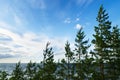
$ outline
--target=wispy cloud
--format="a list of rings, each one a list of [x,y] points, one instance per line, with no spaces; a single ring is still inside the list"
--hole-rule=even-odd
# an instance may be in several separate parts
[[[94,1],[92,0],[78,0],[76,1],[78,5],[85,7],[92,3]]]
[[[15,56],[8,54],[7,54],[0,54],[0,59],[7,58],[11,58]]]
[[[11,28],[11,25],[9,25],[5,22],[4,21],[0,21],[0,27],[5,28]]]
[[[23,16],[25,15],[21,15],[24,13],[22,12],[21,12],[19,8],[13,4],[14,5],[10,5],[10,3],[6,2],[7,3],[3,5],[5,6],[0,6],[1,13],[0,16],[0,28],[3,28],[12,30],[16,30],[20,31],[20,30],[23,31],[21,29],[25,28],[24,29],[26,28],[24,26],[22,26],[26,24],[26,21],[24,17]],[[19,28],[19,30],[17,29]]]
[[[24,34],[20,35],[16,33],[9,30],[4,29],[0,28],[0,35],[1,35],[0,37],[3,38],[9,38],[12,40],[5,41],[1,39],[0,42],[1,42],[0,47],[1,47],[3,51],[0,51],[0,55],[2,53],[1,57],[2,56],[5,56],[7,54],[14,56],[24,57],[27,56],[26,58],[30,57],[38,57],[38,54],[40,58],[41,57],[44,55],[42,54],[44,47],[45,49],[45,43],[46,45],[47,41],[50,41],[51,42],[51,46],[55,48],[55,51],[57,51],[56,56],[58,52],[59,53],[63,54],[64,50],[64,47],[63,47],[67,38],[63,37],[59,38],[57,37],[51,38],[46,35],[41,34],[37,34],[30,32],[22,33]],[[8,56],[6,57],[10,57],[12,56]],[[28,59],[30,60],[32,58]],[[6,36],[8,37],[5,37]]]
[[[70,18],[66,18],[64,21],[64,23],[69,23],[67,24],[71,23],[71,19]]]

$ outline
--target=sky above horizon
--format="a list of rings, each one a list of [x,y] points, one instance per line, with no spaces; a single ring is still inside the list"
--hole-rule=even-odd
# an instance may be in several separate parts
[[[42,60],[43,56],[43,50],[45,46],[48,41],[51,43],[51,47],[53,47],[55,62],[56,60],[64,58],[64,47],[67,40],[71,43],[71,48],[74,48],[74,42],[75,36],[78,30],[82,27],[85,32],[86,38],[87,39],[89,39],[90,43],[93,37],[92,36],[94,32],[94,26],[97,25],[96,19],[97,13],[101,4],[103,4],[104,8],[105,8],[109,15],[109,20],[112,21],[112,25],[120,25],[120,18],[118,17],[120,13],[119,9],[120,7],[120,0],[114,0],[116,1],[110,0],[0,0],[0,63],[14,63],[20,61],[24,63],[24,62],[28,62],[31,60],[36,62],[40,62]]]

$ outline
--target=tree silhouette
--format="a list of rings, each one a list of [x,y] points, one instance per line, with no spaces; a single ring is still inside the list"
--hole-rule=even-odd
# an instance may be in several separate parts
[[[97,61],[95,62],[98,62],[99,66],[100,72],[98,72],[99,74],[99,78],[100,76],[101,80],[105,80],[105,74],[104,71],[105,73],[105,68],[104,64],[109,60],[109,56],[108,56],[110,52],[109,47],[110,49],[109,44],[110,44],[110,40],[111,34],[110,36],[111,32],[110,31],[111,27],[111,23],[108,19],[109,17],[107,12],[106,14],[106,9],[105,11],[103,7],[101,4],[96,20],[97,18],[98,26],[95,26],[95,34],[92,36],[94,36],[94,40],[93,38],[92,42],[95,46],[94,52],[95,52],[96,57]]]
[[[73,64],[74,56],[73,58],[74,54],[71,50],[70,45],[71,44],[67,41],[65,45],[65,54],[66,60],[66,64],[65,63],[62,65],[66,65],[66,69],[67,71],[66,70],[67,76],[66,74],[67,78],[65,79],[70,80],[74,77],[74,68],[72,67],[75,67],[71,64]]]
[[[22,69],[21,64],[19,61],[16,65],[16,66],[12,73],[10,80],[24,80],[24,73]]]
[[[27,64],[25,72],[26,76],[26,79],[29,80],[33,80],[37,72],[37,68],[36,63],[32,63],[32,61],[31,61]]]
[[[88,46],[88,40],[83,40],[85,39],[85,35],[83,30],[82,32],[82,27],[77,33],[75,40],[76,44],[75,42],[75,52],[77,57],[76,60],[76,70],[77,76],[77,80],[84,80],[86,77],[85,71],[84,73],[85,68],[87,68],[86,64],[84,64],[84,61],[86,57],[87,59],[86,55],[87,57],[88,53],[87,51],[90,46],[89,44]]]
[[[54,55],[52,49],[52,47],[49,48],[50,43],[48,42],[46,45],[46,47],[44,51],[43,52],[44,58],[42,63],[43,65],[42,64],[43,68],[42,66],[43,72],[43,78],[42,76],[43,80],[55,80],[55,75],[54,74],[56,70],[56,63],[54,61]]]
[[[7,75],[8,77],[8,73],[4,71],[0,71],[0,80],[8,80]]]

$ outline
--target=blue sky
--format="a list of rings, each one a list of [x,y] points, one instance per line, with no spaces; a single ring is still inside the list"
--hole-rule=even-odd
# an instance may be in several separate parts
[[[74,39],[77,31],[82,27],[85,32],[87,40],[88,38],[91,42],[92,36],[94,32],[94,26],[97,25],[96,18],[98,10],[102,3],[104,7],[109,14],[110,18],[109,18],[112,23],[112,25],[120,25],[120,18],[118,17],[120,13],[119,9],[120,7],[120,0],[114,0],[116,1],[110,0],[60,0],[0,0],[0,63],[4,62],[7,63],[16,62],[20,61],[23,62],[27,62],[30,60],[38,62],[43,59],[42,58],[42,53],[46,43],[49,41],[51,42],[51,46],[55,49],[53,49],[55,54],[55,61],[64,57],[64,46],[66,41],[69,40],[71,43],[71,48],[75,47],[74,46]]]

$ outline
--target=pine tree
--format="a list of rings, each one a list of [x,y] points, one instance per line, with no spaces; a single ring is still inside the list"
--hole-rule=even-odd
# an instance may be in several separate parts
[[[56,73],[57,75],[57,80],[74,80],[74,63],[73,62],[74,58],[74,54],[72,50],[71,52],[70,43],[67,41],[65,45],[65,59],[62,59],[60,63],[59,61],[57,65],[58,69]]]
[[[74,70],[72,70],[73,68],[73,63],[72,65],[73,61],[74,57],[73,58],[74,53],[72,52],[70,46],[70,44],[67,40],[67,43],[65,45],[65,53],[66,61],[67,65],[66,63],[67,67],[67,80],[71,80],[73,78],[74,72],[73,74]]]
[[[43,68],[43,76],[42,74],[43,78],[42,76],[43,79],[41,80],[55,80],[55,75],[56,67],[56,63],[54,61],[54,55],[52,49],[52,47],[49,47],[50,43],[48,42],[46,45],[46,47],[43,54],[44,56],[43,63],[42,61],[43,65],[42,64]]]
[[[0,80],[8,80],[7,75],[8,77],[8,73],[4,71],[0,71]]]
[[[68,80],[68,74],[67,76],[68,72],[67,73],[68,69],[67,71],[68,68],[67,63],[65,59],[62,59],[59,63],[58,61],[56,74],[57,75],[56,80]]]
[[[83,68],[82,67],[85,77],[86,80],[94,80],[94,78],[92,76],[96,69],[95,65],[94,58],[91,54],[87,54],[87,52],[85,58],[82,62]]]
[[[92,42],[95,46],[94,53],[95,51],[96,58],[96,62],[98,62],[100,71],[99,74],[100,72],[99,76],[101,80],[105,80],[105,74],[104,71],[105,73],[104,68],[105,68],[104,65],[109,59],[109,56],[108,56],[110,52],[109,47],[110,49],[109,44],[110,46],[110,40],[111,34],[110,36],[111,32],[110,31],[111,27],[111,23],[108,19],[109,17],[107,12],[106,14],[106,9],[105,11],[102,5],[101,5],[99,10],[97,18],[96,17],[98,24],[98,26],[95,26],[95,34],[93,35],[95,39],[92,40]]]
[[[120,29],[117,27],[115,27],[113,32],[115,32],[116,36],[116,38],[114,38],[114,57],[115,57],[114,61],[115,59],[114,64],[117,66],[114,67],[114,71],[115,75],[114,73],[115,78],[116,78],[120,79]],[[114,35],[114,37],[115,37],[115,36]]]
[[[21,64],[19,61],[16,65],[16,66],[12,73],[10,80],[24,80],[24,73],[22,69]]]
[[[111,34],[111,40],[110,38],[111,44],[110,45],[111,53],[109,55],[110,58],[109,59],[108,66],[109,64],[108,75],[111,80],[117,80],[120,74],[119,72],[120,70],[119,66],[120,68],[119,63],[120,65],[120,28],[119,30],[118,26],[114,26],[116,27],[113,27]]]
[[[37,67],[36,63],[32,63],[31,61],[27,64],[25,72],[26,78],[28,80],[33,80],[35,76],[35,75],[37,72]]]
[[[37,69],[34,77],[33,80],[43,80],[44,75],[43,77],[44,72],[43,67],[43,62],[41,62],[41,63],[37,65]]]
[[[87,66],[85,66],[84,61],[86,57],[84,56],[87,56],[88,52],[87,51],[90,46],[89,44],[88,46],[88,40],[83,40],[85,39],[85,35],[83,30],[82,32],[82,27],[78,32],[75,39],[76,44],[75,42],[76,49],[75,47],[75,52],[77,56],[76,63],[76,71],[77,75],[76,79],[79,80],[84,80],[86,78],[85,71],[84,71],[86,67],[87,69]]]

